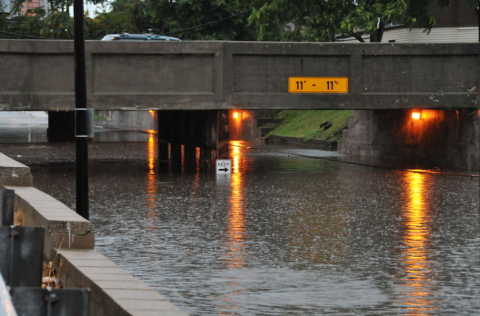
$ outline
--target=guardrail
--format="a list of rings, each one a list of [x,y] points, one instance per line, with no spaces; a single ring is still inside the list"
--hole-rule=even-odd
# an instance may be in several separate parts
[[[7,206],[0,209],[0,224],[4,222],[7,230],[4,243],[12,242],[12,227],[13,221],[23,228],[43,227],[43,245],[35,251],[43,255],[43,259],[52,262],[51,269],[64,290],[90,288],[89,306],[85,306],[92,316],[133,316],[156,315],[183,316],[187,315],[154,290],[131,275],[94,249],[94,234],[91,230],[90,222],[84,219],[65,205],[51,196],[31,186],[31,169],[0,153],[0,186],[11,191],[0,191],[0,208],[3,204]],[[10,299],[2,293],[0,299],[0,316],[8,315],[9,307],[2,303],[4,299],[19,305],[18,314],[31,316],[44,315],[50,310],[54,315],[74,315],[85,316],[76,305],[68,308],[70,314],[58,314],[57,309],[65,299],[54,290],[32,294],[20,294],[19,287],[15,287],[15,295]],[[0,249],[0,260],[10,257],[5,250]],[[37,297],[50,297],[52,305],[47,300],[39,302]],[[83,302],[82,294],[78,294],[76,301]],[[21,301],[21,297],[30,297],[26,303]],[[34,306],[29,310],[20,309],[28,306]],[[24,180],[18,181],[18,175],[22,175]],[[7,262],[5,270],[11,265]],[[22,249],[25,253],[32,250]],[[9,198],[3,198],[6,194]],[[14,196],[14,202],[10,199]]]
[[[20,227],[14,225],[14,202],[15,194],[14,190],[0,189],[0,212],[1,216],[0,239],[0,272],[1,276],[0,285],[0,315],[54,316],[90,316],[90,289],[62,289],[42,288],[43,260],[43,254],[45,231],[44,227]]]

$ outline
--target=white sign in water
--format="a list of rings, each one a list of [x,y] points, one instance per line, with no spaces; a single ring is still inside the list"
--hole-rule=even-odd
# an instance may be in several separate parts
[[[231,169],[232,163],[230,159],[217,159],[216,162],[216,173],[219,174],[231,174]]]

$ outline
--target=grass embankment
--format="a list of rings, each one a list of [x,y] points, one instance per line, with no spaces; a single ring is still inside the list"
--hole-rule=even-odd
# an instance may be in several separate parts
[[[353,110],[283,110],[276,115],[275,119],[282,119],[282,122],[278,124],[269,124],[268,127],[275,127],[272,131],[267,134],[267,136],[279,136],[301,138],[305,141],[312,139],[323,140],[341,140],[342,136],[342,130],[348,127],[348,119],[353,117]],[[331,126],[327,129],[319,126],[326,123],[324,122],[330,122]]]

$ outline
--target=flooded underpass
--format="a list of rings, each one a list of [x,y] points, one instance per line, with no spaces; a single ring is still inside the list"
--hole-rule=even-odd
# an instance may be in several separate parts
[[[295,149],[260,147],[241,142],[229,142],[233,169],[231,177],[221,177],[208,173],[161,174],[157,170],[155,134],[141,134],[146,141],[133,143],[96,143],[91,145],[92,159],[90,170],[90,217],[96,237],[96,249],[138,278],[144,281],[185,311],[195,315],[474,315],[480,310],[480,255],[479,178],[419,173],[349,164],[335,161],[335,152],[311,151],[312,158],[295,155]],[[74,144],[2,144],[1,151],[32,166],[35,186],[75,208],[75,171],[69,155]],[[62,157],[50,163],[55,152]],[[36,156],[45,158],[35,162]]]

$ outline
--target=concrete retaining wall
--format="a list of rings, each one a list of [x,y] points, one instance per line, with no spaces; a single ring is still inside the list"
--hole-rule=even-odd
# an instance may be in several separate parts
[[[480,110],[416,110],[422,115],[419,120],[412,119],[412,110],[394,110],[386,111],[379,110],[375,111],[355,111],[355,116],[349,121],[348,130],[344,130],[343,142],[339,143],[339,153],[361,156],[368,159],[372,158],[387,162],[409,163],[421,168],[443,167],[453,169],[459,169],[480,170]]]
[[[273,145],[278,145],[293,146],[299,148],[318,149],[322,150],[335,151],[337,150],[337,141],[317,140],[312,139],[305,141],[303,139],[291,137],[271,136],[265,139],[265,143]]]
[[[156,113],[147,111],[98,111],[94,113],[103,118],[103,120],[96,120],[94,124],[102,126],[102,127],[136,131],[157,130],[157,126]]]
[[[0,187],[15,190],[15,217],[21,221],[23,226],[40,226],[45,228],[45,234],[44,256],[46,260],[53,261],[56,274],[64,288],[91,288],[91,316],[123,316],[132,315],[136,316],[155,315],[183,316],[187,315],[154,290],[131,275],[94,249],[94,234],[91,230],[90,222],[84,219],[59,201],[31,186],[31,176],[29,168],[0,153]],[[11,185],[19,182],[19,178],[23,179],[22,186]]]

